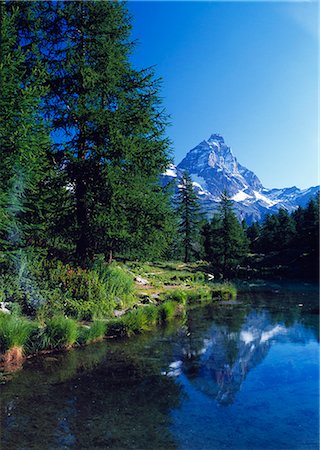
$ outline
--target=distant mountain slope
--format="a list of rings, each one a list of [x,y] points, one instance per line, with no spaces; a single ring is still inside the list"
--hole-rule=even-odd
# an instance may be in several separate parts
[[[308,189],[301,190],[294,186],[289,188],[277,189],[265,189],[258,177],[251,171],[239,163],[229,147],[225,143],[223,137],[218,134],[212,134],[209,139],[203,141],[188,152],[186,156],[177,166],[171,165],[162,177],[162,183],[166,184],[170,181],[175,180],[177,186],[183,172],[187,171],[191,176],[196,191],[198,195],[204,212],[211,218],[218,205],[222,191],[226,189],[233,200],[235,209],[240,220],[245,218],[248,223],[257,220],[261,220],[266,214],[277,212],[280,208],[284,208],[291,212],[299,206],[305,206],[308,202],[319,190],[319,185]]]

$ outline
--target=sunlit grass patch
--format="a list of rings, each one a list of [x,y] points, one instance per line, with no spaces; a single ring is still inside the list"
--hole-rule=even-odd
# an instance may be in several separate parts
[[[21,317],[13,316],[6,314],[0,314],[0,351],[5,352],[15,347],[21,347],[23,348],[36,325],[30,321]]]
[[[105,321],[97,320],[96,320],[89,325],[81,327],[79,333],[78,340],[79,344],[86,344],[97,341],[97,340],[102,339],[105,335],[107,329],[107,325]]]
[[[79,329],[78,324],[75,320],[61,316],[57,316],[47,321],[45,326],[41,334],[42,345],[43,349],[60,349],[69,347],[74,345],[79,335]]]

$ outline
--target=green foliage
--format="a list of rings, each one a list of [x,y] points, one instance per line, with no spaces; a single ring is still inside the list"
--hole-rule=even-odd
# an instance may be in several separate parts
[[[203,228],[206,256],[208,260],[213,264],[214,271],[221,274],[224,278],[228,278],[235,273],[237,268],[247,254],[248,250],[248,242],[242,226],[238,221],[233,210],[232,202],[225,191],[221,197],[218,214],[214,216],[210,224],[206,224]]]
[[[173,319],[177,313],[179,308],[179,307],[178,303],[174,300],[166,300],[164,303],[159,306],[159,318],[162,323]]]
[[[205,303],[211,300],[212,296],[211,291],[211,287],[207,286],[198,286],[198,287],[190,289],[186,291],[186,299],[188,304],[194,304],[198,303],[200,304]]]
[[[148,331],[152,328],[154,311],[152,306],[147,306],[143,307],[140,307],[131,311],[124,316],[123,315],[123,320],[127,329],[128,335],[141,333],[144,331]]]
[[[247,229],[246,233],[249,241],[249,247],[251,252],[255,253],[259,251],[259,243],[261,232],[261,227],[259,223],[257,222],[253,222]]]
[[[260,271],[274,273],[275,269],[280,270],[284,273],[294,276],[301,276],[311,278],[318,278],[319,242],[319,194],[315,198],[310,200],[306,207],[298,207],[294,212],[290,214],[284,209],[280,209],[277,214],[267,215],[261,225],[254,222],[247,230],[247,235],[250,241],[250,248],[253,253],[258,252],[262,254],[262,261],[252,261],[252,265],[257,265]]]
[[[184,261],[189,262],[192,255],[197,253],[196,244],[199,238],[200,212],[200,208],[198,199],[193,187],[193,184],[190,175],[186,172],[184,172],[180,181],[179,190],[176,201],[177,205],[177,211],[179,218],[179,233],[182,237],[182,245],[184,253]]]
[[[115,251],[132,254],[160,254],[170,236],[171,226],[166,218],[171,214],[168,197],[157,183],[157,178],[169,163],[168,151],[169,141],[164,135],[167,120],[158,94],[160,86],[151,69],[138,71],[133,68],[129,58],[134,44],[129,40],[131,28],[130,16],[124,3],[107,1],[101,2],[62,2],[30,2],[30,9],[35,11],[40,26],[35,31],[35,38],[42,42],[39,48],[40,60],[47,64],[50,89],[45,96],[45,109],[53,131],[58,133],[61,139],[54,156],[58,164],[57,169],[72,188],[69,192],[72,202],[67,206],[68,210],[64,220],[69,223],[68,235],[75,249],[78,262],[84,266],[86,262],[98,249],[110,259]]]
[[[155,325],[157,323],[158,317],[158,307],[154,305],[148,305],[143,308],[143,310],[145,315],[148,323],[151,325]]]
[[[204,282],[205,280],[205,274],[202,272],[197,271],[194,275],[193,278],[194,281],[200,283]]]
[[[119,317],[119,318],[112,319],[107,321],[106,326],[106,336],[113,337],[117,336],[118,337],[123,337],[128,336],[128,327],[123,317]]]
[[[52,163],[49,158],[49,150],[50,146],[49,131],[44,122],[41,106],[43,97],[48,90],[44,86],[46,82],[46,73],[45,69],[38,59],[36,43],[28,47],[26,36],[24,40],[25,47],[19,42],[19,38],[24,6],[21,2],[1,2],[0,9],[1,20],[0,63],[0,171],[0,248],[8,252],[12,252],[22,247],[31,246],[44,246],[44,239],[48,239],[51,226],[50,214],[55,211],[50,204],[54,196],[50,188]],[[30,22],[35,18],[30,14]],[[29,56],[33,51],[33,57]]]
[[[35,326],[32,322],[26,319],[20,317],[14,316],[7,314],[0,313],[0,351],[4,352],[13,348],[14,347],[24,347],[33,330]]]
[[[183,270],[157,270],[156,272],[150,268],[150,272],[142,272],[141,274],[145,276],[150,280],[151,284],[155,286],[160,285],[179,285],[183,284],[187,285],[199,282],[199,283],[204,282],[205,278],[204,273],[200,272],[192,273],[194,272]]]
[[[35,315],[42,320],[57,314],[64,314],[82,320],[91,320],[95,318],[102,318],[111,317],[115,307],[123,308],[133,303],[135,286],[132,275],[123,267],[102,263],[98,264],[91,269],[76,268],[70,265],[54,260],[50,261],[45,258],[39,258],[32,254],[28,258],[26,254],[24,260],[19,260],[18,274],[16,270],[16,258],[14,263],[5,268],[5,273],[0,274],[0,297],[3,302],[14,302],[20,305],[24,314]]]
[[[87,344],[103,338],[106,332],[107,328],[107,323],[104,321],[102,321],[97,320],[90,324],[91,325],[83,326],[81,327],[79,333],[78,342],[81,344]]]
[[[108,265],[102,262],[103,263],[99,262],[93,266],[93,271],[98,274],[99,279],[104,285],[109,297],[114,297],[115,301],[120,304],[121,308],[129,305],[131,300],[135,290],[134,280],[132,274],[123,266],[119,266],[115,264]]]
[[[58,316],[47,321],[44,329],[42,335],[42,347],[45,349],[61,349],[74,345],[78,337],[79,333],[78,325],[76,321],[72,319],[66,318],[62,316]]]
[[[237,295],[237,291],[234,285],[230,283],[218,283],[220,284],[216,284],[210,285],[212,299],[231,300],[235,300]]]
[[[164,299],[165,301],[169,301],[178,302],[184,304],[186,303],[187,296],[187,292],[185,290],[179,289],[172,289],[174,290],[166,291],[164,295]]]

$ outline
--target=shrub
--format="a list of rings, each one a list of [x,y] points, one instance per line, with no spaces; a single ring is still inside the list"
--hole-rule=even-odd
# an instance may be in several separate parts
[[[124,269],[118,266],[113,265],[109,266],[99,260],[90,270],[79,268],[75,268],[69,265],[64,265],[60,261],[50,262],[45,261],[43,268],[44,274],[41,282],[44,289],[46,289],[46,296],[47,302],[41,306],[37,313],[38,317],[48,317],[58,314],[64,314],[82,320],[89,320],[110,317],[117,303],[121,303],[122,306],[131,303],[134,291],[134,283],[133,276]]]
[[[24,347],[35,326],[32,322],[26,319],[19,317],[6,314],[0,314],[0,351],[4,352],[13,348],[14,347]]]
[[[90,326],[84,326],[80,328],[78,342],[81,344],[87,344],[91,342],[93,342],[104,337],[107,327],[106,322],[97,320],[93,322]]]
[[[47,322],[42,334],[42,344],[43,348],[53,349],[64,348],[71,346],[76,342],[79,333],[78,326],[77,322],[72,319],[66,318],[62,316],[57,316]]]

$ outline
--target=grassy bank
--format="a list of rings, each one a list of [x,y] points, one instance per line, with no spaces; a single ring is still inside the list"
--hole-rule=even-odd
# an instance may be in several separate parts
[[[162,326],[178,317],[184,317],[188,308],[206,304],[213,301],[235,299],[236,291],[233,285],[225,283],[221,284],[214,283],[211,276],[205,272],[201,264],[190,265],[173,263],[145,264],[134,263],[106,265],[100,262],[89,270],[75,269],[58,262],[50,264],[46,262],[34,270],[28,270],[29,282],[40,299],[37,304],[32,296],[32,291],[26,291],[23,278],[10,280],[11,285],[6,284],[4,278],[0,279],[2,289],[0,293],[7,312],[0,312],[0,352],[2,363],[8,365],[26,356],[45,351],[62,350],[75,346],[88,344],[105,338],[116,337],[127,337],[148,331],[158,326]]]

